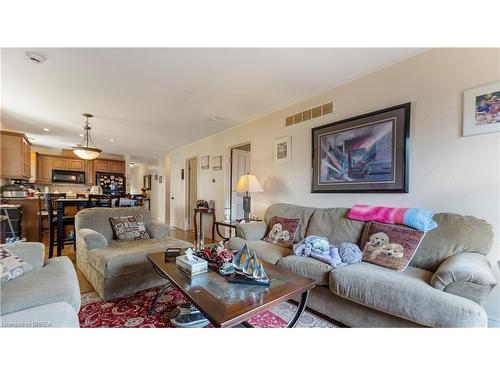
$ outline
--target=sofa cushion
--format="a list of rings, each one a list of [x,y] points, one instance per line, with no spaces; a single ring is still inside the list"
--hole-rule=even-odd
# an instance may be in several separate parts
[[[43,243],[35,242],[19,242],[17,243],[11,243],[3,244],[2,246],[8,249],[11,253],[20,257],[35,268],[41,268],[44,264],[45,246]]]
[[[92,250],[87,253],[87,261],[92,266],[105,278],[111,278],[152,269],[151,263],[146,259],[146,254],[163,251],[170,247],[192,247],[192,243],[172,238],[167,239],[149,239],[134,241],[119,241],[113,240],[109,241],[107,248],[101,248]]]
[[[267,235],[263,240],[264,241],[284,247],[291,247],[293,243],[298,227],[300,223],[300,219],[294,218],[287,218],[276,216],[271,219],[269,226],[269,231]]]
[[[363,250],[363,261],[367,262],[398,271],[402,271],[407,268],[410,261],[416,252],[425,233],[405,226],[380,223],[376,222],[368,222],[365,226],[360,244]]]
[[[83,228],[78,230],[77,234],[85,243],[88,250],[91,250],[95,248],[105,248],[108,246],[108,242],[104,236],[100,233],[92,229],[87,228]]]
[[[240,250],[246,242],[249,249],[257,254],[258,258],[270,263],[275,264],[282,258],[291,254],[292,250],[291,249],[272,244],[261,240],[255,241],[247,241],[241,238],[237,237],[232,237],[229,241],[228,245],[230,249],[235,250]]]
[[[74,266],[68,257],[56,257],[48,260],[43,268],[36,269],[9,282],[3,286],[1,292],[0,315],[6,314],[26,309],[51,303],[62,302],[67,302],[78,312],[80,308],[80,290]]]
[[[141,240],[150,238],[149,233],[148,233],[144,224],[142,215],[132,215],[130,216],[113,217],[109,218],[114,234],[114,238],[121,241],[126,240]]]
[[[325,263],[309,257],[303,257],[292,255],[285,257],[280,259],[277,264],[282,267],[287,269],[293,272],[316,281],[318,285],[329,285],[329,274],[333,268],[329,265]]]
[[[109,221],[109,218],[114,217],[139,215],[143,215],[143,221],[147,229],[151,219],[151,215],[149,210],[139,207],[104,208],[95,207],[97,208],[89,208],[79,211],[75,217],[75,227],[76,231],[83,228],[87,228],[92,229],[104,235],[105,238],[109,241],[113,239],[113,232],[112,227]]]
[[[410,267],[402,272],[398,272],[380,267],[366,262],[337,268],[331,272],[329,286],[331,291],[339,296],[377,310],[403,318],[422,325],[436,327],[455,327],[486,326],[487,320],[485,311],[476,303],[467,299],[438,290],[429,285],[430,280],[433,274],[426,270]]]
[[[305,236],[309,221],[316,208],[305,207],[288,204],[279,203],[269,206],[264,215],[264,219],[269,229],[269,224],[274,216],[277,216],[289,218],[296,218],[300,219],[300,223],[294,239],[294,243],[301,241]]]
[[[50,304],[39,306],[0,316],[0,327],[37,328],[79,328],[79,320],[77,312],[72,306],[65,302],[57,302]]]
[[[434,215],[433,219],[439,224],[436,229],[427,232],[421,243],[417,252],[410,263],[410,266],[421,268],[434,272],[444,260],[453,255],[466,252],[474,252],[486,255],[491,249],[494,235],[492,226],[484,220],[473,217],[447,213],[440,213]]]
[[[344,242],[359,243],[364,226],[364,222],[348,219],[346,215],[349,209],[347,208],[328,208],[326,209],[316,209],[310,220],[306,235],[306,236],[315,235],[325,237],[331,242],[338,244]]]
[[[21,257],[14,254],[8,249],[0,245],[0,270],[1,284],[5,283],[10,280],[14,279],[33,270],[33,266],[21,258]]]

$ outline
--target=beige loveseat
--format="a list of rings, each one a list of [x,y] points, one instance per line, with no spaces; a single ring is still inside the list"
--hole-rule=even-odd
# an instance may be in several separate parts
[[[485,221],[470,216],[442,213],[433,216],[439,227],[426,234],[409,267],[402,273],[364,262],[334,269],[327,264],[311,258],[291,255],[292,250],[262,241],[272,216],[278,216],[302,219],[293,242],[297,242],[309,235],[318,235],[326,237],[334,243],[347,242],[359,243],[365,223],[346,218],[347,208],[316,209],[285,204],[274,204],[266,210],[264,221],[240,224],[237,228],[237,237],[230,238],[229,245],[233,250],[240,249],[245,243],[264,260],[315,280],[317,284],[310,295],[308,307],[350,327],[412,327],[417,326],[440,327],[487,327],[487,317],[482,305],[496,282],[485,255],[490,251],[493,239],[493,228]]]
[[[165,250],[170,247],[192,247],[191,243],[169,237],[169,227],[165,224],[152,220],[149,210],[135,207],[129,208],[91,208],[82,210],[75,216],[77,266],[103,299],[108,300],[120,297],[153,287],[165,284],[167,280],[157,275],[145,254]],[[118,241],[113,239],[113,233],[109,218],[114,217],[137,215],[142,215],[147,230],[151,238],[142,240]]]

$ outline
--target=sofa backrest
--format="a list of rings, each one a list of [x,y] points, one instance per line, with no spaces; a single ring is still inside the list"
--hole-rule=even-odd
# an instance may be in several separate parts
[[[465,252],[474,252],[486,255],[491,250],[494,236],[493,227],[486,221],[475,217],[449,213],[437,213],[433,218],[438,224],[437,228],[426,233],[410,265],[411,266],[435,272],[441,263],[450,256]],[[294,242],[299,242],[305,237],[311,235],[319,235],[327,238],[333,243],[349,242],[356,243],[362,248],[363,244],[360,243],[365,222],[354,220],[347,218],[348,208],[311,208],[279,203],[271,205],[265,213],[265,220],[268,226],[273,216],[279,216],[293,218],[302,218]]]
[[[124,207],[122,208],[89,208],[79,211],[75,217],[75,227],[76,231],[82,228],[87,228],[92,229],[104,235],[105,238],[109,241],[113,239],[113,231],[110,223],[109,218],[114,217],[140,215],[142,215],[147,230],[149,224],[151,221],[151,215],[149,210],[139,207]]]
[[[268,228],[272,217],[277,216],[288,218],[300,218],[301,220],[297,231],[294,239],[294,243],[301,241],[304,238],[310,218],[316,209],[315,208],[305,207],[282,203],[277,203],[269,206],[264,215],[264,219],[268,226]]]
[[[349,210],[348,208],[327,208],[325,209],[316,209],[311,218],[309,224],[306,234],[306,236],[312,235],[316,235],[328,238],[329,242],[338,244],[344,242],[360,243],[362,233],[364,226],[364,222],[349,219],[346,215]]]
[[[434,272],[445,259],[455,254],[467,252],[474,252],[486,255],[491,250],[494,236],[493,228],[487,221],[470,216],[465,216],[457,214],[445,213],[438,213],[432,217],[438,224],[437,228],[426,233],[415,255],[410,264],[410,266],[421,268]]]

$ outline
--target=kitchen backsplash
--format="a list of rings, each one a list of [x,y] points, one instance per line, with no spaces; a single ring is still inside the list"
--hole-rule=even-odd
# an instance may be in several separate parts
[[[41,193],[45,191],[45,187],[48,186],[49,188],[49,192],[58,192],[65,193],[63,192],[69,193],[67,192],[80,193],[85,193],[89,191],[90,190],[90,186],[85,185],[81,184],[61,184],[53,183],[55,184],[47,185],[39,184],[35,184],[36,187],[40,189]]]

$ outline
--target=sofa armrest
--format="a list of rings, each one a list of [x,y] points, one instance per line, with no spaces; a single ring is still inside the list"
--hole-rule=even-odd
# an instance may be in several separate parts
[[[485,255],[477,253],[461,253],[450,257],[443,261],[432,277],[431,284],[434,288],[472,300],[482,305],[485,301],[490,291],[497,283],[495,278],[491,271],[489,263]]]
[[[151,221],[147,226],[147,230],[150,236],[154,239],[165,239],[169,238],[170,234],[170,227],[166,224],[162,223],[158,221]]]
[[[265,237],[267,230],[267,226],[266,222],[262,221],[257,221],[255,222],[242,222],[237,225],[236,230],[236,236],[250,241],[254,241],[261,240]]]
[[[108,242],[106,238],[100,233],[92,229],[87,228],[83,228],[78,230],[78,235],[82,241],[79,243],[83,243],[88,250],[99,248],[108,248]]]
[[[44,264],[45,251],[45,247],[42,243],[34,242],[18,242],[20,243],[15,243],[1,244],[6,248],[13,254],[20,257],[28,263],[32,265],[34,269],[42,268]]]

